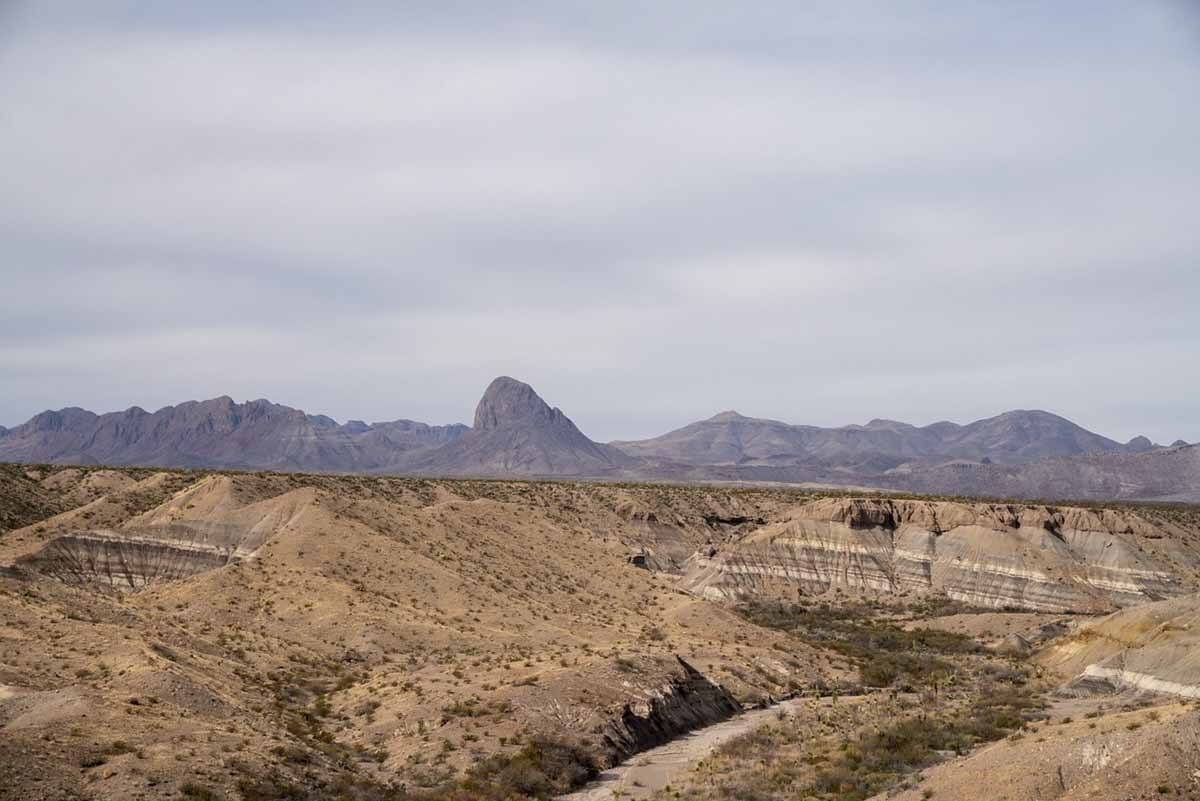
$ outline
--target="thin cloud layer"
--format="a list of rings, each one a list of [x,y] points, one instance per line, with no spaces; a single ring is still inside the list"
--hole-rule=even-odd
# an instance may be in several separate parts
[[[12,426],[45,407],[152,408],[192,397],[265,397],[342,418],[468,420],[475,397],[496,373],[523,377],[597,439],[650,435],[724,408],[796,422],[839,424],[883,416],[920,422],[973,419],[1009,408],[1047,407],[1115,438],[1200,439],[1200,329],[1194,323],[1200,237],[1192,217],[1200,202],[1200,114],[1191,101],[1200,83],[1200,27],[1185,4],[1086,3],[949,9],[943,4],[782,4],[743,14],[713,5],[544,4],[445,4],[436,11],[395,11],[390,4],[222,4],[153,10],[141,3],[47,3],[10,7],[0,28],[0,146],[7,155],[0,196],[5,314],[0,317],[1,422]]]

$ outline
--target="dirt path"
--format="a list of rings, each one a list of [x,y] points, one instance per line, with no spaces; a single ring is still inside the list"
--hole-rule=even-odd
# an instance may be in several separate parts
[[[643,799],[670,784],[693,765],[728,740],[748,732],[774,719],[781,713],[788,715],[794,714],[807,704],[810,709],[815,699],[808,698],[785,701],[765,709],[752,710],[717,724],[697,730],[656,748],[643,752],[604,772],[596,779],[580,790],[560,797],[561,801],[610,801],[615,798],[626,799]],[[838,703],[854,703],[862,699],[843,696]],[[832,700],[827,697],[819,699],[821,706],[829,706]]]

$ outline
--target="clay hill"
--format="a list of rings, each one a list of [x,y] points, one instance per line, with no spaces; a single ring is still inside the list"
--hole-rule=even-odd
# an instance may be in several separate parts
[[[965,425],[943,422],[921,427],[885,420],[836,428],[793,425],[726,412],[650,440],[597,443],[588,438],[562,411],[545,403],[530,386],[507,376],[494,380],[479,402],[473,425],[434,426],[408,420],[367,424],[356,420],[340,425],[331,418],[260,400],[239,404],[226,397],[168,407],[152,413],[137,408],[101,415],[75,408],[44,412],[13,429],[0,429],[0,462],[129,465],[449,476],[585,477],[627,480],[811,483],[991,497],[1200,500],[1200,448],[1179,442],[1168,448],[1140,436],[1124,444],[1086,430],[1060,416],[1040,411],[1013,411]]]
[[[780,518],[725,544],[714,544],[693,554],[683,568],[681,586],[698,596],[717,599],[820,597],[833,591],[894,598],[938,594],[977,608],[1097,613],[1195,591],[1200,567],[1200,540],[1192,527],[1144,513],[1036,505],[884,499],[828,498],[797,505]]]
[[[1073,679],[1076,690],[1119,689],[1130,688],[1188,698],[1200,698],[1200,596],[1191,594],[1122,610],[1081,627],[1069,636],[1057,640],[1037,655],[1038,661],[1064,678]]]

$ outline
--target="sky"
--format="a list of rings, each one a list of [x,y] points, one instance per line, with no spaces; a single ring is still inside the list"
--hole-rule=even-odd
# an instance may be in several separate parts
[[[0,0],[0,424],[12,427],[45,408],[152,409],[194,398],[266,398],[338,419],[468,421],[487,382],[503,373],[527,381],[596,440],[648,437],[727,409],[796,423],[836,425],[879,419],[966,422],[1015,408],[1047,408],[1112,438],[1200,439],[1200,4],[1184,0],[1063,0],[1059,2],[664,2],[182,3]]]

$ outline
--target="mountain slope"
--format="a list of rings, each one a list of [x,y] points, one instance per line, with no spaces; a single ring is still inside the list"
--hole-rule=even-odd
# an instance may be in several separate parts
[[[846,466],[869,465],[885,469],[913,460],[965,459],[1010,464],[1021,463],[1052,456],[1068,456],[1099,452],[1114,453],[1145,451],[1154,446],[1142,437],[1125,445],[1089,431],[1064,418],[1042,411],[1016,410],[966,425],[942,422],[923,427],[887,420],[874,420],[867,424],[828,428],[792,425],[778,421],[745,417],[735,412],[725,412],[649,440],[611,443],[627,453],[646,458],[660,458],[693,465],[746,464],[820,464]]]
[[[612,447],[596,443],[586,437],[562,411],[545,403],[530,386],[509,377],[499,377],[491,383],[478,404],[473,427],[445,446],[429,453],[411,465],[412,472],[445,475],[576,475],[601,476],[635,465],[638,460]]]
[[[1002,497],[1200,501],[1200,448],[1180,444],[1165,449],[1140,436],[1123,445],[1045,411],[1016,410],[965,425],[943,422],[921,427],[889,420],[832,428],[793,425],[726,412],[652,439],[601,444],[586,437],[562,411],[545,403],[529,385],[508,377],[494,379],[479,402],[473,426],[433,426],[408,420],[369,424],[354,419],[342,425],[328,417],[261,400],[238,404],[227,397],[179,404],[150,413],[138,408],[101,415],[75,407],[41,413],[21,426],[0,431],[0,461],[462,476],[552,476],[690,481],[811,482],[945,494]]]
[[[340,426],[330,418],[262,400],[237,404],[227,396],[199,402],[191,401],[150,413],[138,408],[101,415],[77,408],[43,412],[26,423],[0,435],[0,460],[28,462],[306,470],[371,470],[399,466],[415,452],[441,446],[467,430],[463,425],[433,426],[405,420],[369,425],[356,421]]]
[[[954,463],[892,473],[874,477],[874,485],[914,491],[1002,497],[1102,499],[1155,499],[1200,503],[1200,445],[1157,449],[1141,453],[1105,453],[1043,459],[1020,465],[997,465]]]

